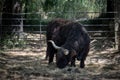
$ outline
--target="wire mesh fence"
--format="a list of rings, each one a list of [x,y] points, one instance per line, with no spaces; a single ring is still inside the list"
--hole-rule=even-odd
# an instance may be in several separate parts
[[[7,29],[3,29],[6,28],[14,27],[16,29],[11,29],[13,30],[12,33],[15,33],[13,37],[8,38],[1,42],[2,43],[0,44],[5,43],[3,48],[8,49],[6,48],[10,48],[14,49],[17,47],[25,48],[30,47],[34,49],[34,48],[38,48],[40,49],[46,46],[46,27],[49,21],[56,18],[63,18],[63,17],[57,16],[55,16],[56,12],[50,12],[47,14],[46,15],[39,12],[35,12],[37,13],[5,13],[8,15],[15,15],[11,18],[0,18],[1,33],[0,34],[5,34],[11,30]],[[89,34],[91,38],[91,42],[95,45],[100,47],[99,48],[106,48],[110,47],[111,48],[115,48],[118,44],[116,39],[118,32],[115,28],[116,28],[116,22],[114,22],[118,19],[114,17],[113,18],[109,17],[98,17],[101,15],[110,14],[115,15],[118,13],[116,12],[102,12],[104,13],[98,12],[74,12],[76,13],[70,12],[64,12],[66,13],[64,17],[66,20],[67,19],[79,22],[83,24],[86,29],[87,29]],[[3,24],[3,22],[9,22],[10,21],[13,23],[9,24]],[[20,16],[21,17],[16,17],[16,16]],[[73,14],[77,14],[77,16],[75,15]],[[60,13],[61,15],[63,14],[61,13]],[[2,14],[4,14],[3,12]],[[71,16],[68,16],[69,15]]]

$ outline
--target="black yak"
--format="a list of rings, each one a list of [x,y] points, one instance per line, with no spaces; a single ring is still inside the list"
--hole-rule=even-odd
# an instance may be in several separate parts
[[[49,22],[49,23],[47,27],[47,36],[46,34],[47,40],[47,47],[46,58],[49,57],[49,64],[53,62],[54,55],[56,54],[56,63],[57,67],[62,68],[66,67],[69,63],[70,62],[71,62],[71,66],[75,66],[75,59],[79,60],[80,62],[80,67],[83,68],[84,68],[85,65],[84,62],[87,56],[89,51],[90,39],[90,38],[86,30],[80,23],[71,21],[69,20],[60,19],[56,19]]]

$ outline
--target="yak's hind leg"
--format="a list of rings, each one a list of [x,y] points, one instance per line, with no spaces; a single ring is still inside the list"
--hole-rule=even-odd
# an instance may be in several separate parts
[[[84,60],[85,61],[86,60],[82,59],[81,58],[80,64],[80,68],[84,68],[85,66]]]
[[[84,48],[80,56],[81,56],[80,63],[80,68],[84,68],[85,67],[85,63],[84,63],[88,54],[89,50],[89,46],[86,48]]]

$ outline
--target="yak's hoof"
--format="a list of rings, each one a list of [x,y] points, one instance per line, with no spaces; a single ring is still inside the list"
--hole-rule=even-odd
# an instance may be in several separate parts
[[[75,63],[74,66],[72,63],[71,67],[76,67]]]
[[[77,57],[77,60],[80,61],[81,59],[81,57]]]
[[[53,65],[55,63],[51,62],[49,63],[47,64],[49,65]]]
[[[84,68],[86,66],[84,65],[80,65],[80,68]]]

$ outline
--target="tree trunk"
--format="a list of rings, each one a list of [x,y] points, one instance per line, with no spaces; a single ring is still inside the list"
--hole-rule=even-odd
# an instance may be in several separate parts
[[[19,14],[21,11],[21,7],[20,0],[5,0],[3,7],[2,14],[2,22],[1,31],[1,35],[0,36],[2,41],[7,38],[10,37],[8,38],[12,38],[12,37],[15,33],[16,29],[18,31],[23,31],[22,28],[23,30],[22,26],[21,26],[23,21],[20,19],[22,18],[21,14]]]
[[[116,30],[115,31],[115,48],[118,50],[120,50],[120,0],[107,0],[107,12],[119,12],[117,14],[115,13],[108,13],[107,16],[109,18],[115,18],[114,23],[115,24],[114,29],[113,29],[111,25],[111,29]]]
[[[115,6],[114,3],[115,5],[115,0],[107,0],[107,12],[114,12],[115,11],[115,7],[114,9]],[[108,13],[107,16],[109,18],[114,18],[114,13]]]
[[[12,13],[12,6],[11,5],[12,5],[12,1],[11,0],[5,0],[4,5],[3,5],[3,10],[2,10],[2,26],[1,26],[1,38],[3,40],[5,39],[5,37],[7,34],[10,34],[10,31],[11,31],[12,27],[10,27],[12,24],[11,23],[13,22],[10,19],[12,19],[12,14],[8,14],[8,13]],[[8,20],[9,19],[9,20]]]
[[[115,17],[116,17],[116,23],[118,27],[117,32],[118,30],[117,35],[118,35],[117,38],[118,43],[117,41],[118,49],[120,52],[120,0],[115,0],[115,10],[117,13]]]

